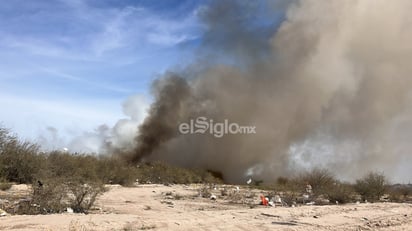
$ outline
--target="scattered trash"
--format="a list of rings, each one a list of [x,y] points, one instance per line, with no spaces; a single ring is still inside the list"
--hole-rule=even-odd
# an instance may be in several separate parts
[[[248,185],[252,183],[252,179],[250,177],[249,180],[246,182]]]
[[[211,193],[210,199],[212,200],[216,200],[217,199],[216,195],[212,194]]]
[[[306,187],[306,189],[305,189],[308,194],[311,194],[312,192],[312,186],[309,184],[307,184]]]
[[[366,217],[362,217],[361,220],[367,221],[368,219]]]
[[[319,218],[319,216],[315,215],[314,214],[313,218]]]
[[[69,207],[66,208],[67,213],[74,213],[73,209]]]
[[[8,215],[7,212],[3,211],[5,210],[0,209],[0,217],[7,216]]]
[[[261,205],[268,206],[268,202],[269,202],[268,198],[262,195],[260,196],[261,200]]]
[[[280,196],[279,195],[275,195],[272,199],[275,203],[279,203],[282,204],[282,200]]]

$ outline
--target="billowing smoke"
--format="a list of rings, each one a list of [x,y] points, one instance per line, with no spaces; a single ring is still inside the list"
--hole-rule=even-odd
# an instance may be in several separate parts
[[[153,84],[154,88],[154,93],[156,97],[156,101],[152,105],[149,112],[150,116],[148,116],[144,122],[139,128],[139,134],[136,140],[138,145],[129,157],[134,162],[141,160],[146,155],[150,155],[161,143],[169,141],[170,139],[178,134],[178,130],[176,128],[176,124],[185,112],[183,107],[184,105],[184,100],[190,98],[190,90],[189,86],[185,80],[177,76],[172,75],[165,79],[160,79]]]
[[[147,113],[148,102],[142,95],[132,95],[126,99],[122,106],[125,117],[119,120],[112,126],[105,124],[100,125],[92,131],[83,132],[79,132],[77,127],[72,128],[68,131],[72,138],[66,138],[63,131],[53,127],[48,127],[41,132],[42,135],[39,136],[36,141],[41,146],[44,151],[57,150],[68,151],[72,153],[84,153],[109,154],[121,150],[124,152],[128,152],[134,149],[136,144],[134,138],[138,131],[138,127],[142,122]]]
[[[275,21],[268,23],[259,15],[279,15],[273,2],[261,3],[241,3],[242,1],[216,1],[199,13],[206,26],[203,48],[199,48],[199,60],[182,71],[167,74],[154,83],[155,100],[144,122],[140,125],[135,148],[128,156],[132,161],[147,160],[161,160],[183,166],[205,168],[223,172],[225,179],[232,182],[244,181],[245,174],[253,174],[257,179],[270,180],[293,173],[298,169],[317,166],[331,168],[342,179],[352,179],[371,170],[383,171],[394,179],[400,181],[410,180],[411,169],[405,163],[412,161],[410,153],[412,147],[408,138],[412,137],[412,114],[411,105],[412,75],[412,1],[406,0],[387,1],[383,0],[301,0],[290,3],[280,26]],[[178,125],[201,116],[220,123],[225,120],[242,125],[256,126],[256,134],[227,134],[220,138],[207,134],[179,134]]]

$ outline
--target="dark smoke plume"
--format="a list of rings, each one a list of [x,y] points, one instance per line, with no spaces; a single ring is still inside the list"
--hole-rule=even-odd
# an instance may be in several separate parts
[[[223,172],[225,179],[231,182],[243,182],[247,173],[264,180],[273,180],[277,177],[294,173],[298,169],[317,166],[331,168],[340,178],[351,179],[371,170],[383,171],[398,181],[410,180],[411,171],[406,163],[412,160],[409,139],[412,135],[412,115],[411,104],[412,76],[412,2],[407,0],[388,1],[384,0],[303,0],[291,2],[284,17],[277,12],[274,2],[245,3],[241,1],[217,1],[201,12],[200,16],[206,24],[203,53],[196,62],[183,71],[168,74],[154,83],[155,100],[144,123],[140,126],[135,150],[128,155],[132,161],[147,160],[161,160],[182,166],[199,167]],[[204,116],[217,122],[227,120],[243,125],[256,126],[256,134],[230,134],[218,139],[210,134],[181,135],[177,132],[179,124],[199,116]],[[279,26],[275,20],[283,17],[283,21]]]
[[[184,108],[184,103],[190,96],[190,88],[186,81],[182,78],[176,75],[171,74],[163,79],[157,80],[153,85],[153,91],[155,95],[155,101],[150,108],[149,115],[139,127],[139,135],[135,138],[138,145],[134,151],[129,157],[130,161],[135,162],[139,161],[146,156],[151,154],[158,146],[167,141],[178,134],[177,128],[180,116]]]

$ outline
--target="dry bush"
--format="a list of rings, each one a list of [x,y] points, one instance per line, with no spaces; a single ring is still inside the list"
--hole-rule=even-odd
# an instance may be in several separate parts
[[[143,183],[147,182],[156,183],[175,183],[186,184],[191,183],[222,182],[210,172],[202,170],[196,170],[181,168],[157,162],[141,164],[139,167],[131,165],[119,158],[86,154],[70,153],[58,151],[54,151],[46,153],[39,153],[37,145],[26,142],[19,141],[17,137],[10,135],[8,130],[0,127],[0,178],[10,182],[25,183],[31,183],[36,181],[56,178],[75,177],[92,181],[129,186],[135,183],[136,179]]]
[[[39,171],[43,166],[44,160],[44,156],[38,153],[38,146],[32,143],[19,141],[18,138],[10,134],[9,130],[4,128],[0,128],[0,178],[4,179],[10,182],[24,183],[28,183],[32,182],[34,177]]]
[[[370,173],[369,173],[361,179],[357,180],[354,186],[356,192],[360,194],[362,198],[362,200],[374,201],[378,201],[383,194],[385,193],[386,189],[386,178],[382,173],[372,172]]]
[[[59,213],[65,211],[66,205],[64,200],[67,193],[65,187],[60,182],[60,180],[51,180],[46,182],[41,186],[37,185],[33,185],[33,190],[30,198],[20,200],[18,205],[14,208],[16,214],[38,214]]]
[[[336,182],[333,187],[332,187],[325,193],[327,197],[330,201],[332,203],[337,202],[341,204],[343,204],[348,203],[353,201],[353,198],[354,190],[352,185],[343,183]]]
[[[219,182],[220,180],[215,178],[211,174],[206,171],[198,170],[187,169],[174,166],[170,165],[160,162],[156,162],[152,163],[146,163],[138,166],[136,173],[140,183],[149,183],[167,184],[171,183],[178,184],[203,183],[208,183]]]
[[[66,186],[70,196],[69,199],[68,207],[72,208],[74,212],[81,213],[87,213],[91,208],[95,202],[98,195],[102,194],[105,190],[103,184],[92,182],[84,183],[80,181],[67,182]]]
[[[312,170],[299,175],[295,180],[302,189],[304,189],[306,184],[310,184],[312,187],[313,194],[318,195],[322,195],[326,194],[335,187],[334,186],[337,181],[334,176],[329,170],[325,169],[316,168]]]
[[[198,191],[199,196],[205,198],[210,198],[211,194],[212,196],[211,189],[212,191],[212,186],[209,184],[204,184]]]
[[[103,157],[98,160],[97,174],[102,182],[109,184],[119,184],[123,186],[132,186],[136,181],[139,176],[137,167],[129,165],[122,160],[118,158],[114,157]]]
[[[70,176],[77,177],[91,181],[98,181],[107,184],[119,184],[125,186],[131,186],[135,181],[138,175],[137,172],[137,168],[121,161],[119,158],[103,156],[98,156],[83,154],[74,154],[55,151],[47,154],[48,172],[45,177],[65,177]]]
[[[291,178],[283,177],[278,177],[275,184],[274,189],[275,194],[280,195],[284,202],[289,205],[300,202],[304,201],[303,194],[307,194],[306,189],[306,185],[312,185],[312,193],[310,194],[311,200],[318,198],[324,198],[329,200],[333,202],[337,201],[341,203],[345,203],[348,202],[351,195],[348,185],[343,185],[339,183],[331,172],[326,169],[315,168],[310,171],[305,172]]]
[[[0,190],[3,191],[9,190],[12,186],[12,183],[6,182],[0,182]]]
[[[389,199],[394,202],[407,202],[412,194],[412,185],[410,184],[398,184],[388,187]]]
[[[279,177],[278,177],[276,181],[276,184],[280,186],[283,186],[288,184],[289,182],[289,178],[285,177],[281,177],[283,176]]]
[[[86,183],[81,179],[70,179],[70,180],[59,178],[48,179],[40,185],[34,185],[31,199],[23,200],[21,201],[16,209],[15,213],[20,214],[39,214],[60,213],[66,211],[66,208],[72,208],[74,212],[83,213],[87,213],[94,203],[98,195],[105,191],[103,185],[95,182],[90,182]]]

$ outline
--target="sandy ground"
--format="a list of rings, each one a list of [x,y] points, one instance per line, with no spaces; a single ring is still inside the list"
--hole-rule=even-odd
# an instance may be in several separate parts
[[[218,197],[216,201],[200,197],[198,191],[201,185],[192,185],[188,186],[180,185],[167,186],[161,185],[141,185],[136,187],[127,188],[119,186],[110,186],[109,191],[103,194],[97,202],[96,209],[87,215],[70,213],[45,215],[17,215],[0,217],[0,230],[122,230],[126,231],[137,230],[412,230],[412,204],[383,203],[317,206],[277,207],[252,206],[245,204],[235,204],[221,198],[219,189],[213,191]],[[7,193],[20,194],[27,191],[27,186],[15,186]],[[254,204],[259,204],[259,191],[254,191],[255,195]],[[241,192],[251,193],[250,189],[241,189]],[[234,186],[230,186],[230,190],[235,190]]]

